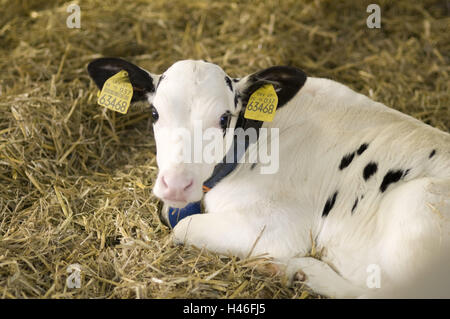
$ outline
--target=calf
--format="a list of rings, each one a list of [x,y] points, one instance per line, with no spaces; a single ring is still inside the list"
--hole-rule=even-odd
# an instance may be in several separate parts
[[[308,77],[300,70],[292,67],[272,67],[238,79],[232,79],[217,65],[201,61],[186,60],[175,63],[162,75],[152,74],[122,59],[102,58],[91,62],[87,70],[100,89],[107,78],[122,70],[127,70],[134,91],[133,100],[144,100],[151,103],[159,173],[154,186],[154,194],[170,206],[180,208],[203,200],[206,213],[189,216],[179,221],[172,231],[175,242],[198,246],[222,254],[230,254],[242,257],[266,254],[272,258],[277,270],[289,278],[300,278],[317,293],[337,298],[369,296],[374,287],[384,289],[398,288],[414,279],[417,274],[438,261],[440,254],[449,252],[450,232],[450,135],[355,92],[348,87],[328,79]],[[278,137],[279,164],[275,174],[261,174],[263,163],[234,160],[204,193],[204,185],[224,167],[219,161],[189,163],[175,160],[186,147],[184,139],[170,137],[169,132],[180,128],[194,136],[195,124],[201,122],[203,127],[217,133],[225,140],[239,127],[269,130],[264,137],[268,144],[274,143],[272,137]],[[251,94],[268,84],[274,88],[278,101],[275,118],[270,123],[243,118]],[[321,260],[307,256],[313,246],[322,252]],[[256,152],[255,143],[244,142],[247,155]]]

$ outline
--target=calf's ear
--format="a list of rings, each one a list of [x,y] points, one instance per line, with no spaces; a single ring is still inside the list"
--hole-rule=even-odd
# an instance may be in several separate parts
[[[283,66],[275,66],[257,72],[240,79],[237,83],[237,88],[244,108],[246,106],[249,98],[253,93],[255,91],[266,84],[272,84],[278,97],[278,108],[289,102],[294,97],[304,84],[307,77],[303,71],[295,67]]]
[[[155,92],[155,87],[160,75],[154,75],[143,69],[125,60],[118,58],[101,58],[94,60],[88,64],[87,69],[90,77],[91,77],[101,91],[106,80],[122,70],[127,70],[128,76],[133,88],[133,93],[132,102],[147,100],[150,101]]]

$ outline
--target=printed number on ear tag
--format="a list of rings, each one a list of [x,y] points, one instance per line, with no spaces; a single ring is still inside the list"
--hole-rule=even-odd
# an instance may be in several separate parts
[[[124,69],[113,76],[106,80],[101,91],[97,101],[98,104],[114,111],[126,114],[130,105],[130,102],[133,95],[133,88],[128,78],[128,74]]]
[[[274,118],[278,102],[278,97],[272,84],[268,84],[263,86],[254,92],[250,97],[245,110],[244,117],[250,119],[262,121],[271,122]]]

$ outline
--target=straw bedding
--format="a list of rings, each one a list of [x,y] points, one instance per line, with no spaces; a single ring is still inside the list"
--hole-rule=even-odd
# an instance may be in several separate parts
[[[370,97],[446,131],[450,130],[449,63],[449,6],[447,1],[377,1],[381,8],[381,29],[368,29],[366,7],[371,1],[236,1],[162,0],[143,1],[105,0],[81,1],[81,29],[69,29],[66,25],[68,1],[16,1],[0,0],[0,297],[8,298],[318,298],[300,284],[288,289],[280,278],[267,276],[256,267],[263,259],[240,260],[230,257],[218,256],[199,249],[175,246],[170,242],[170,231],[158,221],[158,200],[150,193],[157,171],[149,111],[144,104],[133,106],[126,116],[104,109],[96,104],[96,89],[86,72],[86,63],[99,56],[121,56],[155,73],[161,73],[175,61],[188,58],[203,59],[219,64],[232,76],[241,76],[272,65],[293,65],[303,69],[308,75],[335,79]],[[81,265],[81,289],[71,289],[66,286],[67,267],[72,264]]]

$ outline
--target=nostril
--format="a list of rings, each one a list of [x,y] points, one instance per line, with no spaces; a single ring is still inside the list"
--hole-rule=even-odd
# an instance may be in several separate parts
[[[189,184],[184,188],[184,192],[185,191],[190,188],[193,184],[193,180],[191,180]]]

